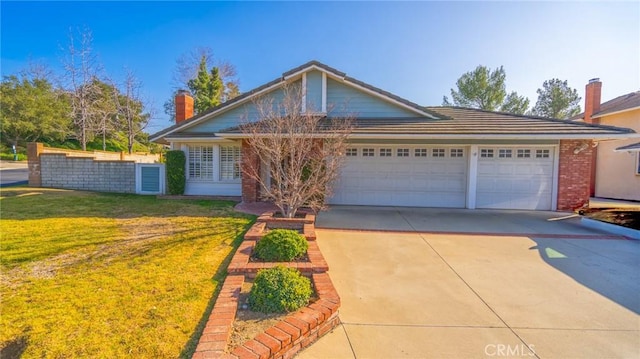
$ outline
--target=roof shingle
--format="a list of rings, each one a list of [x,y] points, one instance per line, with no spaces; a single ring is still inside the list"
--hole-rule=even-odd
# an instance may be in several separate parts
[[[613,113],[629,109],[640,107],[640,90],[635,92],[629,93],[615,98],[601,104],[599,111],[593,114],[591,118],[597,118],[607,114]],[[573,120],[580,119],[584,119],[584,112],[571,118]]]

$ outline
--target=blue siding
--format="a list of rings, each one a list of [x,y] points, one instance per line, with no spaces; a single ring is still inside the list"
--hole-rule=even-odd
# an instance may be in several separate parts
[[[412,117],[421,116],[416,113],[405,109],[396,105],[360,91],[350,86],[338,82],[328,78],[327,83],[327,105],[330,116],[341,116],[350,115],[363,118],[390,117]]]
[[[253,121],[257,120],[258,114],[255,104],[252,101],[223,113],[215,117],[197,125],[184,130],[181,132],[190,133],[215,132],[237,126],[248,119],[248,120]],[[269,93],[264,96],[274,96],[274,102],[283,99],[283,92],[281,89],[277,89]]]
[[[327,108],[330,116],[340,116],[351,115],[364,118],[415,117],[419,115],[411,111],[358,90],[352,87],[327,78]],[[237,126],[247,119],[254,122],[257,118],[257,111],[254,103],[250,102],[232,109],[204,122],[184,130],[180,132],[189,133],[216,132],[225,129]],[[322,102],[322,74],[318,71],[309,71],[307,75],[307,102],[310,110],[321,111]],[[284,91],[277,89],[264,96],[273,96],[275,101],[282,100]],[[300,86],[300,80],[296,83]]]
[[[318,71],[311,71],[307,73],[307,89],[306,94],[307,110],[316,112],[320,112],[322,109],[322,73]]]

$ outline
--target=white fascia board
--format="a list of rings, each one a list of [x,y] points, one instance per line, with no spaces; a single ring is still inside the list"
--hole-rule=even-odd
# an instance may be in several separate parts
[[[326,70],[326,69],[319,67],[316,65],[311,65],[309,66],[304,68],[296,72],[291,74],[284,77],[282,79],[287,80],[298,77],[302,74],[312,70],[316,70],[321,72],[324,73],[329,74],[333,77],[340,79],[344,79],[344,77],[332,72]]]
[[[282,86],[283,82],[280,82],[255,93],[240,101],[231,105],[221,108],[216,111],[210,113],[182,127],[178,127],[160,136],[148,139],[152,142],[164,137],[165,139],[170,134],[187,129],[218,115],[225,112],[233,109],[248,102],[254,98],[267,92]]]
[[[232,142],[232,141],[226,138],[222,138],[218,137],[217,138],[207,137],[200,137],[194,136],[192,137],[167,137],[166,140],[172,142],[217,142],[215,143],[224,142]]]

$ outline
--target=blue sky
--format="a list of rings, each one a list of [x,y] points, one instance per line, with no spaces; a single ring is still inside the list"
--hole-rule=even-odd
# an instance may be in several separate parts
[[[236,65],[241,91],[247,91],[277,77],[288,70],[314,58],[351,76],[423,105],[439,105],[459,76],[481,64],[493,68],[503,65],[507,74],[507,89],[529,97],[533,106],[537,98],[536,91],[545,80],[556,77],[565,80],[583,96],[584,86],[590,78],[600,77],[603,82],[603,101],[640,89],[640,2],[179,2],[2,2],[1,7],[1,71],[3,75],[15,73],[25,66],[29,58],[45,62],[57,70],[70,27],[88,27],[93,31],[95,49],[108,74],[117,80],[124,66],[131,68],[143,82],[145,95],[157,106],[158,117],[148,130],[153,133],[169,124],[161,105],[170,95],[176,57],[199,46],[211,47],[218,58]]]

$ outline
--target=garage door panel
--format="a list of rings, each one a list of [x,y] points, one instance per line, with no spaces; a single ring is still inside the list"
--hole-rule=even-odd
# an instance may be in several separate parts
[[[329,199],[329,203],[334,204],[410,206],[439,207],[465,207],[466,201],[466,178],[467,158],[450,157],[448,148],[445,152],[445,157],[433,157],[431,148],[428,148],[426,157],[414,156],[414,149],[410,148],[410,157],[398,157],[396,148],[407,148],[396,146],[384,146],[392,149],[393,157],[379,157],[379,146],[364,146],[360,148],[375,148],[375,156],[369,157],[362,157],[363,150],[356,151],[361,156],[348,158],[334,189],[334,196]]]
[[[476,199],[476,208],[549,210],[553,204],[551,200],[553,181],[553,158],[552,149],[546,148],[549,152],[549,157],[545,158],[492,157],[478,158],[478,173]],[[536,153],[536,147],[522,147],[521,149],[529,149],[531,153]],[[495,154],[499,153],[499,148],[493,148]],[[515,149],[512,153],[516,153]]]

